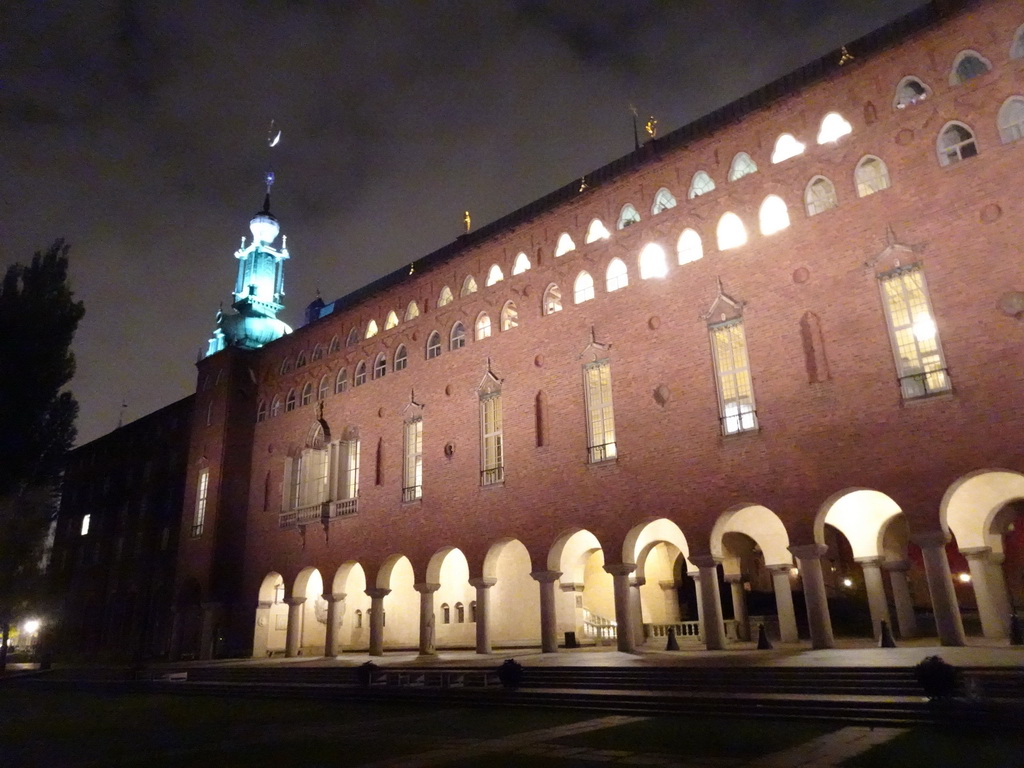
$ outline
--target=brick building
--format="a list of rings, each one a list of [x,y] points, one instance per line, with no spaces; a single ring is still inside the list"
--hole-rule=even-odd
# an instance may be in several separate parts
[[[764,614],[781,640],[794,642],[801,627],[814,647],[831,647],[835,630],[876,633],[884,619],[905,636],[936,633],[943,644],[965,643],[964,611],[986,637],[1006,638],[1012,603],[1024,600],[1024,537],[1018,517],[1024,489],[1018,361],[1024,340],[1024,204],[1019,193],[1024,130],[1024,9],[1009,0],[994,0],[951,12],[930,5],[533,203],[337,301],[309,305],[306,324],[292,332],[276,320],[284,248],[268,201],[252,222],[253,244],[240,250],[234,311],[223,318],[199,367],[188,446],[169,653],[173,656],[335,654],[352,649],[477,647],[536,645],[553,652],[569,631],[581,642],[612,641],[627,651],[673,627],[715,649],[750,636],[750,613]]]

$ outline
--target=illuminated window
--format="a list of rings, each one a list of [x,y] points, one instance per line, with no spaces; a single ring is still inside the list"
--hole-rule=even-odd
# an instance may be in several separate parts
[[[407,420],[404,424],[404,435],[403,448],[404,452],[402,500],[406,502],[420,499],[422,495],[423,449],[423,424],[422,417],[418,416]]]
[[[378,379],[382,378],[386,375],[387,369],[387,360],[386,356],[382,351],[375,359],[373,369],[373,378]]]
[[[91,514],[84,514],[81,521],[80,534],[81,536],[85,536],[89,534],[91,519]]]
[[[486,282],[486,286],[491,286],[503,280],[504,278],[502,271],[499,266],[496,264],[491,266],[490,270],[489,270]]]
[[[275,396],[272,402],[270,413],[271,416],[274,417],[278,416],[281,412],[281,406],[282,404],[280,396]]]
[[[347,389],[348,385],[347,368],[342,368],[337,375],[335,382],[335,393],[338,394],[344,393]]]
[[[640,222],[640,216],[633,205],[628,203],[621,209],[617,224],[617,229],[622,230],[636,223]]]
[[[193,522],[191,528],[191,536],[196,537],[201,536],[204,528],[209,476],[209,469],[203,469],[198,476],[195,507],[194,508]]]
[[[727,212],[720,218],[717,228],[717,241],[719,250],[727,250],[743,246],[747,241],[747,234],[742,221],[737,215],[731,212]]]
[[[855,181],[859,197],[865,197],[888,188],[892,185],[886,164],[881,159],[869,155],[862,159],[858,164],[855,171]]]
[[[317,400],[323,402],[329,394],[330,386],[330,377],[327,375],[323,375],[320,381],[317,392]]]
[[[350,348],[356,346],[360,339],[360,334],[359,329],[354,327],[350,331],[347,338],[346,346]]]
[[[1024,98],[1017,95],[1006,100],[1000,109],[998,116],[998,127],[1001,140],[1004,144],[1013,142],[1024,138]]]
[[[433,331],[428,338],[426,349],[426,359],[432,359],[440,356],[442,351],[441,346],[441,338],[439,332]]]
[[[575,250],[576,247],[574,242],[567,232],[563,232],[559,237],[555,250],[554,255],[559,257],[571,251]]]
[[[721,432],[726,435],[757,429],[756,413],[742,318],[709,326],[720,409]]]
[[[295,390],[292,389],[288,392],[285,403],[285,408],[286,412],[290,412],[295,410],[297,403],[297,395]]]
[[[518,312],[515,304],[510,300],[505,303],[500,315],[500,327],[502,331],[507,331],[512,329],[518,327]]]
[[[610,238],[609,232],[601,220],[595,218],[589,224],[585,240],[586,245],[601,240],[606,240]]]
[[[610,372],[610,363],[606,360],[586,364],[583,368],[588,435],[588,462],[593,463],[611,460],[617,456]]]
[[[667,188],[662,187],[656,194],[652,206],[652,215],[656,215],[666,210],[676,207],[677,203],[676,199]]]
[[[777,140],[771,158],[773,164],[781,163],[786,160],[804,153],[805,146],[789,133],[782,133]]]
[[[667,259],[663,248],[659,245],[655,243],[649,243],[642,250],[639,256],[639,264],[640,278],[643,280],[653,278],[664,278],[667,274]]]
[[[744,152],[739,152],[734,157],[731,164],[728,176],[730,182],[735,181],[743,177],[756,173],[758,169],[756,164],[748,154]]]
[[[700,260],[703,256],[703,252],[702,241],[699,234],[693,229],[688,228],[683,230],[677,242],[677,255],[679,264],[684,264]]]
[[[313,394],[313,390],[312,383],[308,382],[302,387],[300,405],[305,406],[311,403]]]
[[[442,288],[442,289],[439,295],[438,303],[438,307],[443,307],[453,302],[453,293],[447,285]]]
[[[520,252],[515,259],[512,271],[513,276],[521,274],[527,271],[532,267],[529,259],[524,252]]]
[[[817,138],[817,144],[822,144],[834,142],[843,136],[850,134],[852,131],[852,127],[849,122],[838,113],[834,112],[827,114],[822,121]]]
[[[316,429],[298,456],[286,462],[286,473],[288,494],[286,508],[295,510],[323,505],[330,497],[330,448],[325,442],[325,436],[322,426],[318,424]]]
[[[358,431],[350,427],[344,433],[338,447],[339,464],[338,469],[338,497],[342,500],[352,500],[358,498],[359,482],[360,444]]]
[[[466,342],[465,335],[465,326],[460,322],[456,322],[453,326],[450,335],[450,350],[455,350],[463,348]]]
[[[491,337],[491,322],[488,313],[481,313],[478,317],[475,323],[475,339],[478,341]]]
[[[543,299],[542,307],[544,315],[549,315],[562,310],[562,303],[561,292],[558,286],[554,284],[550,284],[545,291]]]
[[[918,265],[893,271],[879,278],[894,357],[903,399],[912,399],[951,390],[951,384],[944,359],[923,273]]]
[[[790,224],[787,206],[783,200],[776,195],[769,195],[764,200],[759,211],[759,222],[761,234],[766,235],[774,234],[788,228]]]
[[[408,322],[419,317],[420,311],[417,302],[414,300],[409,302],[403,319]]]
[[[919,78],[912,76],[907,76],[902,79],[897,86],[894,98],[893,106],[897,109],[904,109],[919,103],[927,99],[930,94],[930,90]]]
[[[367,369],[365,361],[361,361],[356,365],[354,380],[354,386],[357,387],[361,386],[366,383],[367,375]]]
[[[1013,59],[1019,59],[1024,58],[1024,24],[1017,31],[1013,44],[1011,48],[1010,57]]]
[[[594,281],[591,275],[585,271],[581,271],[577,277],[574,284],[574,303],[579,304],[591,300],[595,297],[594,285]]]
[[[385,322],[384,330],[389,330],[395,327],[399,324],[398,317],[394,309],[387,314]]]
[[[407,350],[404,344],[400,344],[395,352],[393,362],[393,368],[395,372],[403,370],[407,367]]]
[[[937,143],[938,158],[941,166],[948,166],[956,164],[963,160],[976,156],[978,152],[973,132],[962,123],[949,123],[940,134]]]
[[[371,319],[367,325],[364,338],[368,339],[376,336],[379,331],[378,326],[375,320]]]
[[[324,350],[321,344],[317,343],[314,347],[311,357],[312,360],[315,361],[322,359],[324,355]]]
[[[701,170],[696,172],[692,178],[687,198],[692,199],[708,193],[715,189],[715,183],[705,171]]]
[[[481,485],[490,485],[502,482],[504,478],[503,469],[503,441],[502,408],[500,384],[489,375],[480,392],[481,476]]]
[[[460,297],[465,297],[478,291],[477,283],[472,275],[468,275],[465,279],[460,293]]]
[[[628,286],[628,272],[625,263],[620,259],[616,257],[611,260],[606,271],[606,291],[612,292]]]
[[[949,84],[955,86],[986,73],[991,70],[991,64],[977,52],[968,50],[958,54],[954,61],[949,78]]]
[[[806,187],[804,197],[807,216],[814,216],[837,207],[838,201],[834,186],[831,181],[824,177],[818,176],[810,181]]]
[[[257,412],[257,423],[265,421],[268,415],[268,409],[266,401],[261,399],[259,402]]]
[[[296,369],[304,367],[308,363],[304,352],[300,352],[297,358],[296,363]]]
[[[336,334],[331,340],[328,352],[331,354],[338,352],[340,349],[340,340]]]

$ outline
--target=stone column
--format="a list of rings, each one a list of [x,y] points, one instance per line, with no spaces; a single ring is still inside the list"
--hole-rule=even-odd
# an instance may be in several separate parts
[[[268,639],[270,628],[270,610],[273,604],[272,601],[258,601],[256,609],[256,614],[253,638],[253,655],[254,660],[267,657]]]
[[[482,577],[469,580],[469,584],[476,588],[476,653],[481,654],[491,654],[491,645],[489,618],[489,601],[490,589],[496,582],[495,578]]]
[[[616,626],[617,647],[619,651],[629,653],[634,652],[635,647],[630,595],[629,575],[636,569],[636,564],[626,563],[620,564],[605,564],[604,570],[613,577],[614,603],[616,617]]]
[[[303,606],[306,601],[306,597],[292,597],[285,600],[288,607],[288,620],[286,634],[286,657],[295,657],[299,655],[302,634],[303,612]]]
[[[834,638],[827,601],[827,597],[820,558],[827,550],[826,545],[811,544],[805,545],[790,546],[789,550],[796,557],[803,584],[812,649],[825,649],[835,647]]]
[[[723,650],[726,646],[726,642],[717,569],[718,562],[710,555],[690,556],[689,560],[698,567],[700,576],[699,583],[699,602],[703,607],[701,614],[703,636],[706,648],[710,650]]]
[[[861,564],[863,573],[874,638],[879,639],[881,635],[881,622],[884,621],[891,626],[892,624],[885,592],[881,569],[883,558],[879,557],[872,558],[855,558],[855,562]]]
[[[911,540],[921,548],[928,586],[940,644],[947,646],[963,646],[965,642],[962,620],[953,586],[950,568],[945,550],[946,534],[941,531],[929,531],[912,535]]]
[[[221,610],[221,602],[208,602],[200,604],[202,611],[200,658],[205,660],[214,658],[215,651],[216,637]]]
[[[390,589],[378,588],[371,588],[364,591],[371,598],[370,621],[369,655],[374,656],[384,656],[384,611],[383,600],[391,591]]]
[[[961,553],[967,559],[983,634],[985,638],[1002,639],[1008,637],[1008,611],[1005,620],[1000,614],[1000,608],[990,580],[990,564],[991,550],[988,546],[979,548],[961,549]]]
[[[341,626],[345,608],[346,593],[324,593],[323,597],[327,603],[327,617],[325,633],[325,657],[336,657],[342,652],[341,633]]]
[[[171,624],[169,648],[168,650],[169,660],[174,661],[179,661],[181,654],[181,650],[183,630],[183,610],[177,605],[173,605],[171,611]]]
[[[674,580],[668,580],[664,581],[659,581],[659,586],[662,590],[662,594],[664,603],[665,620],[667,624],[671,624],[678,623],[681,619],[680,612],[678,586]]]
[[[542,653],[554,653],[558,651],[557,636],[557,614],[555,600],[554,582],[563,574],[557,571],[536,571],[531,573],[531,577],[538,581],[540,596],[541,628],[541,637]]]
[[[885,562],[882,567],[889,573],[889,579],[896,615],[897,624],[900,638],[905,639],[917,637],[917,623],[907,575],[910,568],[909,562],[905,560]]]
[[[751,637],[749,617],[747,609],[746,595],[742,578],[742,574],[730,574],[725,576],[726,581],[730,586],[734,617],[737,622],[737,639],[744,641],[749,641]]]
[[[414,585],[414,589],[420,594],[419,639],[419,655],[436,656],[434,594],[441,586],[437,583],[420,583]]]
[[[644,632],[642,609],[642,599],[640,588],[646,584],[645,578],[634,577],[630,582],[630,612],[632,620],[632,624],[634,643],[634,647],[642,646],[646,640]]]
[[[697,618],[701,633],[702,633],[700,638],[703,642],[704,614],[704,608],[701,596],[701,585],[700,572],[698,571],[687,572],[687,576],[693,580],[695,585],[695,596],[697,611]]]
[[[1008,636],[1010,629],[1010,615],[1013,610],[1006,583],[1003,565],[1005,553],[992,551],[988,559],[988,567],[989,583],[998,612],[1003,622]]]
[[[772,575],[773,588],[775,597],[781,642],[789,643],[798,642],[799,638],[792,595],[791,573],[793,566],[789,564],[776,564],[767,566]]]

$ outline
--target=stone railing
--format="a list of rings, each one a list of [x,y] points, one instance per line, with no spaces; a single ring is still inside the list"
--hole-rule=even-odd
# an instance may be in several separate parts
[[[616,640],[617,635],[617,626],[616,622],[605,617],[593,613],[586,609],[583,609],[583,634],[584,638],[595,640],[599,642]]]
[[[357,514],[358,510],[358,498],[351,498],[349,499],[344,499],[331,502],[328,514],[330,519],[345,517]]]
[[[699,621],[683,621],[664,624],[645,624],[645,637],[650,638],[666,638],[669,628],[674,630],[677,640],[681,641],[690,640],[697,642],[704,641]],[[725,633],[728,640],[738,640],[738,623],[735,619],[724,620]]]

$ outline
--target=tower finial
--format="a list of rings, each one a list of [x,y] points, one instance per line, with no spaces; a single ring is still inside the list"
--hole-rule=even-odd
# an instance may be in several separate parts
[[[272,119],[269,128],[267,137],[268,155],[268,169],[265,175],[266,193],[263,210],[264,213],[269,213],[270,209],[270,198],[271,188],[275,180],[275,175],[272,169],[271,153],[270,150],[277,146],[280,140],[282,131],[276,125],[276,121]]]

